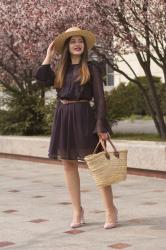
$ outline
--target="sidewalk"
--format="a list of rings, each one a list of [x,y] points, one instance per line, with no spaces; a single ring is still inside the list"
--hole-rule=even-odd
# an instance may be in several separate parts
[[[127,181],[114,185],[113,187],[115,202],[119,210],[119,225],[116,229],[106,230],[103,228],[104,220],[104,210],[102,200],[93,180],[87,169],[80,169],[81,184],[82,204],[85,210],[86,225],[76,230],[71,230],[69,226],[72,215],[71,206],[66,188],[64,183],[63,170],[61,165],[56,166],[48,164],[14,160],[0,158],[0,249],[25,250],[96,250],[119,249],[144,250],[155,250],[166,249],[166,208],[165,204],[166,190],[166,181],[161,179],[128,175]]]
[[[140,119],[136,119],[132,121],[130,120],[123,120],[118,122],[117,126],[113,126],[113,132],[120,133],[127,133],[136,134],[134,133],[141,134],[139,133],[146,134],[155,134],[157,135],[158,133],[153,120],[146,120]]]

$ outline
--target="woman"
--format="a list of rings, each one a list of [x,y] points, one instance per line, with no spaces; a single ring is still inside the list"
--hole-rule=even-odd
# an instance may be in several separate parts
[[[106,111],[102,79],[100,72],[96,64],[88,61],[88,50],[94,46],[95,42],[95,36],[92,32],[75,27],[72,27],[61,34],[49,45],[46,56],[42,64],[39,68],[36,74],[36,79],[48,86],[54,85],[57,92],[57,105],[53,121],[51,138],[49,150],[49,158],[60,159],[64,166],[65,177],[73,208],[73,219],[70,226],[73,228],[81,227],[84,222],[84,211],[81,205],[80,190],[80,181],[78,169],[78,160],[84,160],[85,156],[92,153],[100,137],[105,142],[107,138],[107,133],[110,132],[110,128],[105,116],[106,116]],[[100,190],[104,201],[106,214],[106,220],[104,226],[105,229],[114,228],[117,224],[117,210],[113,202],[113,198],[111,186],[100,188]],[[54,73],[50,66],[52,58],[54,57],[56,53],[61,53],[61,59]],[[89,101],[94,97],[95,111],[91,108]]]

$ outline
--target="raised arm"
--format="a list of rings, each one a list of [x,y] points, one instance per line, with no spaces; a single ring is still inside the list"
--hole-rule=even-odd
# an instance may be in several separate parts
[[[55,73],[54,72],[51,68],[50,64],[52,59],[56,53],[55,49],[54,51],[53,41],[49,46],[47,50],[47,53],[45,58],[42,64],[37,71],[35,75],[36,79],[38,80],[39,84],[41,84],[47,87],[53,86],[54,81],[55,77]]]

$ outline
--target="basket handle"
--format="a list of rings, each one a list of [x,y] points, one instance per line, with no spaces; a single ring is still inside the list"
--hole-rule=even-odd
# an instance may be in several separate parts
[[[114,151],[114,155],[118,158],[119,158],[119,153],[115,146],[111,140],[111,137],[109,133],[107,133],[108,137],[107,139],[111,145]]]
[[[101,144],[105,153],[106,158],[109,159],[110,159],[110,156],[107,150],[103,140],[101,139],[99,139],[99,141],[94,150],[93,154],[96,153],[97,149],[99,145],[100,144]],[[115,157],[119,158],[119,153],[114,145],[111,140],[110,137],[109,133],[106,134],[108,135],[107,139],[111,145],[114,151],[113,153],[115,156]]]

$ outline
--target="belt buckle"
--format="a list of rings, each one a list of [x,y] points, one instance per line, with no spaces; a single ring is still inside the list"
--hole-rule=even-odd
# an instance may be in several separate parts
[[[69,104],[69,101],[67,100],[59,100],[64,104]]]

